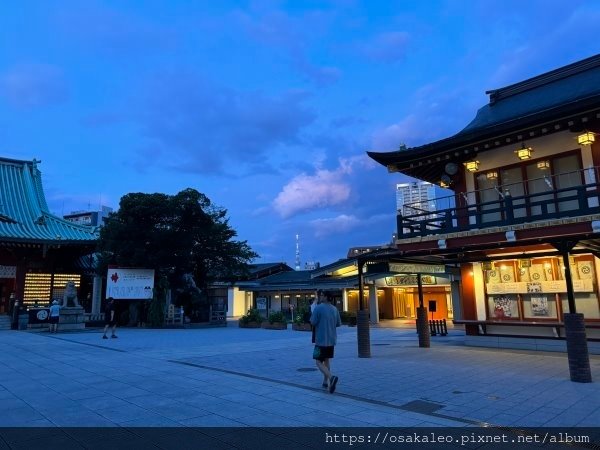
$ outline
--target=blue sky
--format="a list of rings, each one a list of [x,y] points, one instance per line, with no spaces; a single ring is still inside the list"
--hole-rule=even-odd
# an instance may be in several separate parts
[[[366,150],[392,151],[402,143],[413,146],[450,136],[464,127],[487,101],[486,92],[599,53],[600,2],[537,0],[374,1],[334,0],[328,1],[40,0],[23,0],[0,5],[0,156],[42,160],[43,181],[51,211],[59,214],[106,205],[117,208],[120,197],[128,192],[175,193],[190,186],[204,193],[216,204],[228,210],[231,224],[261,257],[258,262],[284,261],[294,266],[296,233],[300,235],[301,265],[310,260],[327,264],[345,256],[349,247],[387,243],[395,229],[395,183],[405,180],[366,158]]]

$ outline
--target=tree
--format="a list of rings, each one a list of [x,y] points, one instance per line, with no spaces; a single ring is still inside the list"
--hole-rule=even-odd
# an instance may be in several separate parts
[[[118,211],[110,215],[100,234],[99,244],[101,273],[105,273],[108,265],[151,268],[156,271],[157,280],[166,280],[170,289],[182,288],[183,275],[191,273],[198,287],[205,288],[212,281],[247,274],[248,263],[258,256],[245,241],[234,240],[238,233],[229,225],[226,209],[213,205],[207,196],[189,187],[175,195],[131,193],[122,197]]]

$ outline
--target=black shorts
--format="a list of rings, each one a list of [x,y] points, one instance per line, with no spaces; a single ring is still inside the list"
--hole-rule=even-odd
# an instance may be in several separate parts
[[[313,353],[313,359],[318,360],[322,362],[326,359],[330,359],[334,357],[334,347],[332,346],[316,346],[316,344]]]
[[[59,322],[59,316],[50,316],[49,319],[49,323],[52,324],[58,324]]]
[[[105,323],[105,325],[110,326],[111,326],[111,327],[116,325],[116,320],[106,320]]]

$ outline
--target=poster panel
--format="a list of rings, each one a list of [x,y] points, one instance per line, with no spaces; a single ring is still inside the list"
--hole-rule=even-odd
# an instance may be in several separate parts
[[[109,268],[107,275],[106,297],[112,297],[117,300],[152,300],[154,283],[154,269],[113,268]]]

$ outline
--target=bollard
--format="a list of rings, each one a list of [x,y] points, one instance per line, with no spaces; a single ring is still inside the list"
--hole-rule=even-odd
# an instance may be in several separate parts
[[[587,341],[583,314],[575,313],[564,314],[565,327],[568,361],[571,381],[575,382],[588,383],[592,382]]]
[[[371,358],[370,349],[370,335],[369,314],[369,310],[358,310],[357,313],[357,330],[358,352],[358,356],[361,358]]]
[[[430,330],[428,325],[427,312],[427,308],[421,306],[417,308],[417,327],[419,339],[419,347],[426,348],[430,348]]]

